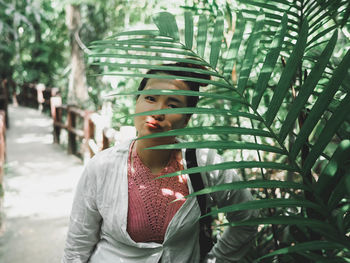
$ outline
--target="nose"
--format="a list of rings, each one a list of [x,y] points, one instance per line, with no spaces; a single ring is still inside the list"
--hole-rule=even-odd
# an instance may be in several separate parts
[[[153,116],[151,117],[158,121],[163,121],[165,117],[165,115],[163,114],[154,114],[150,116]]]
[[[154,115],[150,115],[156,120],[159,121],[163,121],[165,117],[165,114],[152,114]],[[157,106],[156,104],[154,110],[160,110],[166,108],[166,106],[165,106],[161,103],[157,103]]]

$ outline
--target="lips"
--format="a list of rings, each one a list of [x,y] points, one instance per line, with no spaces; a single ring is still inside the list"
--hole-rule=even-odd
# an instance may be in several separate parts
[[[146,122],[146,124],[149,128],[154,129],[160,129],[161,127],[159,123],[157,121],[153,120],[150,120]]]

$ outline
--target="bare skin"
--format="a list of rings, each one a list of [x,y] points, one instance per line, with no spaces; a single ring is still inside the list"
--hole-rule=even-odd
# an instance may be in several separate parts
[[[159,132],[182,128],[186,126],[189,120],[189,116],[185,114],[160,114],[158,115],[152,115],[138,116],[134,118],[135,126],[139,137],[154,133]],[[150,169],[153,174],[157,174],[165,167],[169,160],[172,152],[172,150],[146,150],[146,148],[158,145],[169,144],[175,143],[175,137],[170,136],[168,137],[154,138],[138,140],[134,145],[139,156],[143,163]],[[187,107],[187,97],[179,95],[140,95],[136,102],[135,113],[170,108]],[[189,90],[187,84],[182,81],[178,80],[149,79],[144,89],[164,89]],[[181,160],[181,151],[177,151],[175,156]]]

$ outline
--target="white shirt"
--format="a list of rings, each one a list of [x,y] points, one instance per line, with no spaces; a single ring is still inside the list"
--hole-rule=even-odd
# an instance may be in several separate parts
[[[149,263],[168,262],[199,262],[199,243],[198,239],[200,210],[196,197],[188,198],[175,215],[169,224],[162,244],[154,243],[137,243],[132,240],[127,232],[128,190],[127,164],[131,140],[120,145],[114,146],[99,153],[90,160],[78,184],[71,214],[70,223],[62,263],[81,263],[85,262],[96,263]],[[216,258],[216,262],[231,262],[242,257],[249,247],[249,243],[256,231],[256,227],[227,227],[224,233],[215,245],[210,253],[212,257]],[[220,207],[251,200],[251,193],[245,189],[237,191],[222,191],[210,194],[207,203],[213,203]],[[215,171],[201,174],[205,187],[240,180],[233,170]],[[197,149],[196,153],[198,166],[217,163],[221,161],[220,157],[214,151]],[[247,210],[227,214],[227,220],[232,221],[247,219],[256,215],[256,211]],[[187,176],[189,192],[194,192],[188,175]],[[186,162],[183,158],[184,167],[186,170]],[[182,156],[185,156],[184,150]]]

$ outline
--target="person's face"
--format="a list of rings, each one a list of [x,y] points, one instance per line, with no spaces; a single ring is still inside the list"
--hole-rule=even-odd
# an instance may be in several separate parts
[[[160,114],[156,115],[152,115],[136,116],[134,119],[134,123],[139,137],[158,132],[166,131],[185,127],[189,120],[189,116],[186,114]],[[141,94],[136,101],[135,113],[170,108],[178,108],[187,106],[187,97],[180,95],[149,95]],[[178,80],[154,79],[149,79],[144,89],[158,89],[181,90],[189,90],[187,84],[182,81]],[[155,140],[163,140],[166,138],[155,138]],[[172,139],[175,137],[167,137],[167,140]]]

